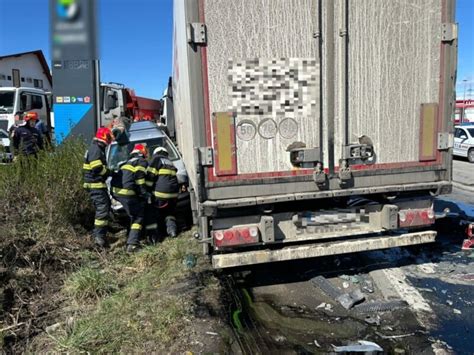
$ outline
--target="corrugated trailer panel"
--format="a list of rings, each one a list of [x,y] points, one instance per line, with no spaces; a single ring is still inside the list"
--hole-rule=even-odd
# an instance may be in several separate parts
[[[423,106],[437,104],[446,98],[440,96],[441,54],[442,0],[403,1],[349,0],[324,1],[310,0],[287,1],[281,0],[238,1],[201,0],[202,19],[207,25],[207,41],[203,56],[207,74],[203,79],[208,84],[209,117],[218,112],[235,112],[235,140],[236,179],[243,179],[289,175],[295,175],[295,169],[290,163],[288,147],[295,143],[311,148],[323,147],[324,168],[330,166],[329,157],[337,168],[344,154],[343,145],[358,143],[360,137],[367,137],[374,146],[376,157],[372,162],[371,170],[390,167],[390,163],[404,164],[426,166],[426,158],[422,159],[420,137],[431,143],[434,155],[437,130],[428,135],[420,130]],[[219,171],[210,170],[209,178],[213,181],[228,181],[233,179],[219,180]],[[436,124],[447,117],[440,116],[427,121]],[[317,48],[322,37],[322,59]],[[352,162],[354,171],[365,167]],[[334,126],[334,135],[328,133],[331,122]],[[312,173],[298,168],[298,175]],[[333,29],[332,38],[328,30],[329,20]],[[212,132],[210,145],[215,141],[216,132]],[[334,14],[328,18],[328,7]],[[441,164],[439,159],[432,164]]]
[[[237,0],[231,1],[207,0],[203,3],[208,36],[207,47],[207,60],[209,91],[209,105],[211,113],[231,111],[235,113],[237,156],[237,169],[239,174],[287,171],[292,169],[288,156],[287,147],[296,141],[303,142],[309,147],[319,147],[319,63],[317,59],[317,40],[312,37],[317,25],[317,0],[267,0],[259,1]]]
[[[175,0],[174,58],[173,87],[178,139],[193,186],[200,187],[203,199],[235,198],[291,192],[305,192],[378,186],[450,181],[450,166],[449,149],[437,150],[437,133],[448,134],[452,128],[448,122],[455,70],[456,41],[441,40],[442,26],[454,21],[452,0],[393,1],[387,0],[234,0]],[[361,135],[373,142],[376,155],[375,164],[350,161],[353,180],[349,185],[341,183],[338,168],[345,143],[357,143]],[[291,144],[308,148],[323,147],[323,162],[328,182],[324,188],[314,182],[313,169],[303,169],[292,166],[288,149]],[[190,25],[203,22],[207,28],[204,43],[193,44],[189,33]],[[199,161],[196,154],[198,148],[214,156],[214,160]]]
[[[377,157],[376,163],[393,163],[419,160],[420,118],[422,104],[438,103],[440,86],[440,49],[442,28],[440,0],[406,0],[402,1],[384,0],[349,0],[348,5],[348,21],[349,51],[348,55],[349,109],[349,138],[351,142],[363,135],[370,137],[374,144]],[[342,156],[338,149],[343,143],[343,132],[339,128],[336,143],[336,157]],[[343,123],[343,112],[340,105],[336,105],[336,122]],[[338,0],[335,13],[340,12],[345,0]],[[336,59],[341,57],[336,53]],[[346,84],[340,81],[341,86]]]

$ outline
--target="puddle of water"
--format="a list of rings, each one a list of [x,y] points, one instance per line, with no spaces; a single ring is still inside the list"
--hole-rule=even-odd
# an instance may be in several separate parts
[[[474,289],[472,285],[464,285],[447,283],[435,278],[416,278],[410,277],[411,283],[421,290],[422,294],[430,303],[436,315],[437,320],[434,328],[430,331],[430,335],[435,338],[443,340],[452,347],[456,354],[472,354],[474,351],[474,339],[473,335],[474,329],[474,308],[472,305],[474,301]]]
[[[416,320],[408,309],[398,311],[394,314],[387,312],[380,314],[382,319],[380,326],[371,326],[364,322],[365,315],[358,315],[336,308],[335,312],[329,314],[323,311],[312,310],[303,306],[282,306],[274,304],[270,298],[258,296],[255,300],[250,291],[242,287],[232,290],[236,296],[240,305],[238,309],[234,309],[232,319],[236,332],[244,349],[254,349],[248,353],[266,353],[281,352],[297,354],[316,353],[326,353],[333,350],[332,344],[337,345],[345,345],[358,340],[367,340],[372,341],[380,345],[386,353],[403,350],[407,353],[420,353],[431,349],[431,345],[425,334],[421,333]],[[412,333],[416,334],[409,337],[397,339],[382,339],[377,333],[388,336]]]

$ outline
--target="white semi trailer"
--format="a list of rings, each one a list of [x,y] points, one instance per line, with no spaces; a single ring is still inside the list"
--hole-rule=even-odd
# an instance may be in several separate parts
[[[436,218],[432,205],[434,196],[451,191],[452,122],[457,52],[457,28],[454,22],[454,0],[174,0],[173,104],[177,140],[190,178],[194,216],[199,226],[199,236],[216,269],[433,242],[436,236],[433,226]]]

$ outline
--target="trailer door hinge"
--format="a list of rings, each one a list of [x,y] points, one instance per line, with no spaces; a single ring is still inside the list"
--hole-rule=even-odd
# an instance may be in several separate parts
[[[206,25],[203,23],[188,23],[187,30],[187,39],[188,43],[198,45],[203,45],[207,44],[207,32]]]
[[[458,37],[458,27],[456,23],[443,23],[442,26],[442,42],[450,42],[457,39]]]
[[[446,150],[453,147],[454,145],[454,136],[452,133],[442,132],[443,133],[438,133],[438,150]]]
[[[203,166],[213,166],[214,162],[213,155],[213,149],[210,147],[201,147],[199,148],[200,164]]]

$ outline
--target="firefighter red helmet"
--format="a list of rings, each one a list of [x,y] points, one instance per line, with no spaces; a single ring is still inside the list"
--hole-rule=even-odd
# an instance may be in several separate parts
[[[112,133],[110,129],[106,127],[102,127],[98,129],[95,136],[95,139],[102,142],[106,144],[110,144],[112,142],[113,138],[113,137]]]
[[[135,144],[135,145],[131,153],[131,154],[138,153],[142,154],[145,158],[147,157],[148,153],[148,151],[146,145],[140,144]]]
[[[36,112],[29,112],[25,113],[23,118],[25,122],[27,122],[31,120],[37,121],[38,119],[38,113]]]

